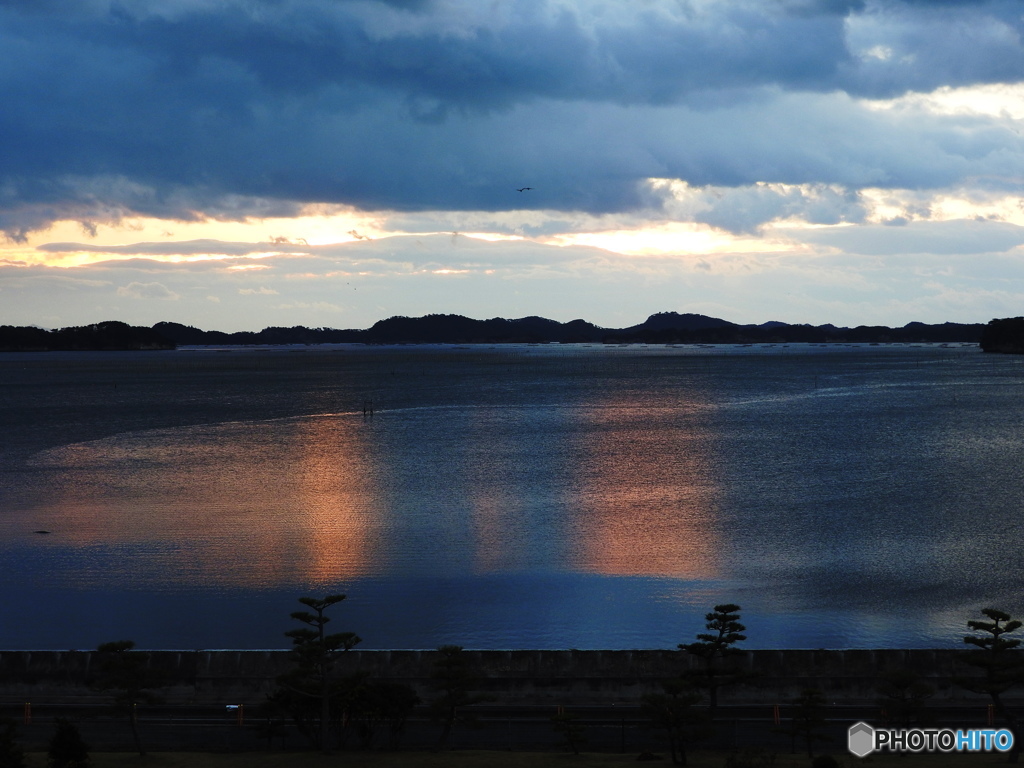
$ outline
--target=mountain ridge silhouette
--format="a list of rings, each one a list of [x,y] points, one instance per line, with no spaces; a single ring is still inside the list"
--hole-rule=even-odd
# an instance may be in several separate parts
[[[419,317],[395,316],[380,320],[367,329],[347,329],[269,326],[259,331],[222,332],[166,321],[157,323],[150,328],[113,321],[49,331],[34,327],[0,326],[0,351],[70,350],[171,349],[180,346],[324,344],[329,343],[406,344],[600,343],[709,344],[802,343],[979,343],[985,351],[1024,352],[1024,322],[1019,318],[993,320],[986,324],[911,322],[902,327],[872,326],[841,327],[831,324],[815,325],[769,321],[759,324],[741,324],[700,314],[668,311],[653,313],[642,323],[622,328],[605,328],[581,319],[562,322],[537,316],[478,320],[456,314],[430,314]]]
[[[878,326],[838,327],[834,325],[795,325],[771,321],[759,325],[741,324],[696,313],[659,312],[649,316],[644,322],[623,328],[605,328],[581,319],[562,322],[536,316],[513,319],[497,318],[478,320],[455,314],[430,314],[419,317],[395,316],[377,322],[365,330],[345,330],[297,326],[290,328],[270,327],[258,332],[229,333],[205,331],[173,323],[157,323],[152,329],[179,344],[369,343],[373,344],[416,343],[695,343],[864,342],[979,342],[986,325],[949,323],[931,325],[915,322],[900,328]]]

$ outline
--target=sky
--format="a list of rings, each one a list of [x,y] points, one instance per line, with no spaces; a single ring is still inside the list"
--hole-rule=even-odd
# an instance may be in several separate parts
[[[145,325],[167,320],[226,332],[276,326],[363,328],[390,316],[455,313],[477,318],[539,316],[624,328],[660,311],[695,312],[742,323],[774,321],[836,325],[977,322],[1024,313],[1024,3],[1009,0],[0,0],[0,324],[53,328],[113,320]]]

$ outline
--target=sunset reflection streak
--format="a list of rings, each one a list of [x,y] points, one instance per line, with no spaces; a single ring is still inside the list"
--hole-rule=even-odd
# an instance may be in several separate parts
[[[576,447],[575,482],[567,491],[566,502],[577,545],[573,564],[582,571],[616,576],[627,575],[709,580],[719,576],[718,554],[722,543],[717,527],[718,493],[712,470],[715,448],[712,436],[702,422],[699,408],[611,400],[580,409],[580,418],[588,423],[579,433],[588,437]]]
[[[60,534],[52,541],[81,552],[98,547],[121,550],[120,573],[91,570],[88,559],[67,574],[77,585],[102,584],[126,579],[131,583],[268,587],[289,584],[319,586],[372,573],[380,516],[374,484],[375,474],[360,419],[327,415],[279,422],[273,430],[263,422],[221,424],[174,430],[151,430],[70,446],[41,454],[34,463],[42,470],[54,469],[76,479],[61,486],[60,515],[50,523]]]
[[[377,506],[374,465],[368,457],[369,447],[366,443],[366,430],[354,419],[318,418],[299,421],[295,444],[299,463],[295,513],[302,521],[298,527],[307,537],[304,579],[312,585],[320,586],[372,573],[378,541],[378,525],[381,519]],[[274,549],[276,545],[268,541],[269,548]]]

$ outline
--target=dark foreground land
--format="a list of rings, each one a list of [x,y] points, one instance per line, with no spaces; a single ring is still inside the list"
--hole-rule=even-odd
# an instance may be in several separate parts
[[[458,724],[447,747],[438,747],[439,724],[423,710],[412,716],[398,745],[389,747],[387,738],[377,738],[370,747],[361,746],[356,732],[348,732],[333,748],[335,762],[359,768],[458,766],[491,766],[507,768],[522,766],[602,766],[641,762],[639,755],[656,756],[650,763],[671,765],[668,742],[663,731],[653,726],[638,707],[569,709],[580,729],[579,755],[573,755],[563,736],[552,728],[553,707],[510,709],[494,707],[484,709],[475,725]],[[328,764],[291,723],[278,731],[269,750],[258,714],[241,726],[223,713],[187,711],[161,712],[148,708],[136,723],[148,754],[143,761],[134,750],[129,726],[123,715],[65,707],[41,710],[29,726],[18,722],[19,741],[27,751],[42,754],[53,734],[55,717],[63,715],[74,722],[94,755],[93,767],[138,765],[155,766],[280,766]],[[778,726],[771,707],[725,707],[692,743],[690,765],[729,768],[763,768],[810,765],[803,737],[782,732],[793,725],[793,709],[783,705]],[[844,759],[847,765],[861,762],[847,752],[847,731],[853,723],[865,720],[881,727],[885,720],[877,707],[828,706],[824,709],[813,747],[814,755],[831,755]],[[875,765],[975,765],[1006,761],[1006,755],[992,751],[958,755],[873,755],[867,760]],[[933,707],[926,717],[931,728],[984,729],[991,727],[986,706],[948,707]],[[746,760],[726,766],[727,757],[741,755]]]
[[[468,750],[439,752],[351,753],[324,755],[309,752],[224,754],[185,752],[152,753],[142,758],[134,753],[96,753],[91,756],[91,768],[325,768],[343,765],[350,768],[613,768],[628,766],[659,766],[672,764],[666,753],[656,753],[651,761],[638,761],[638,754],[596,753],[518,752]],[[908,758],[894,755],[874,755],[862,760],[836,749],[833,753],[839,765],[846,768],[862,765],[873,768],[979,768],[1008,762],[1003,755],[914,755]],[[689,755],[689,768],[725,768],[731,758],[738,763],[732,752],[700,750]],[[765,755],[764,768],[806,768],[810,762],[805,755]],[[27,768],[45,768],[46,754],[36,753],[28,755]]]
[[[133,734],[123,709],[118,713],[111,693],[89,683],[101,660],[94,652],[4,651],[0,653],[0,717],[16,722],[21,744],[33,754],[29,768],[42,768],[57,717],[73,721],[94,752],[93,768],[207,766],[214,768],[338,765],[371,768],[570,766],[637,765],[640,754],[654,755],[653,765],[672,765],[664,732],[644,709],[645,697],[662,691],[660,682],[694,663],[678,651],[469,651],[464,653],[477,675],[471,687],[486,698],[466,707],[442,749],[439,723],[427,705],[436,692],[431,682],[437,651],[353,651],[343,654],[340,672],[410,685],[422,699],[394,733],[384,721],[343,719],[332,741],[333,756],[321,756],[290,717],[270,714],[264,707],[289,659],[285,651],[139,651],[146,669],[163,672],[159,702],[138,704],[136,725],[149,757],[133,755]],[[747,651],[739,665],[750,672],[743,683],[721,689],[717,711],[710,714],[706,698],[693,708],[708,726],[693,742],[689,765],[699,768],[785,768],[812,764],[800,729],[801,699],[809,688],[821,693],[814,708],[814,755],[832,754],[846,767],[863,762],[846,752],[847,729],[858,721],[897,728],[904,716],[913,726],[958,729],[1003,727],[986,696],[966,690],[955,680],[971,670],[960,650],[800,651]],[[874,755],[863,761],[876,766],[974,766],[1008,762],[1004,753],[972,753],[955,755]],[[878,691],[882,674],[899,669],[909,671],[913,685],[926,684],[927,694],[908,709],[904,707],[916,688],[909,687],[886,700]],[[578,730],[580,755],[573,754],[553,717],[569,714]],[[1006,701],[1017,711],[1024,703],[1018,689]]]

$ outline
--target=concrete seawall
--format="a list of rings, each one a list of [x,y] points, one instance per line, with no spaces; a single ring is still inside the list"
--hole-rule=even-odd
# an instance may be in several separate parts
[[[662,650],[606,651],[465,651],[483,677],[480,687],[504,704],[606,705],[636,703],[642,694],[660,691],[659,681],[697,667],[697,659],[682,652]],[[936,689],[933,702],[954,704],[983,700],[952,683],[953,675],[976,674],[964,661],[967,650],[749,650],[738,663],[753,676],[747,684],[721,690],[722,704],[768,704],[791,701],[805,688],[819,688],[831,703],[860,704],[875,701],[878,675],[888,670],[905,668],[916,671]],[[289,668],[288,651],[143,651],[150,666],[172,682],[160,692],[167,704],[259,704],[275,687],[275,677]],[[81,651],[0,651],[0,704],[103,703],[110,697],[90,688],[89,681],[95,670],[97,653]],[[408,683],[427,696],[431,671],[437,655],[435,651],[352,651],[344,653],[338,665],[339,675],[363,672],[374,678]]]

